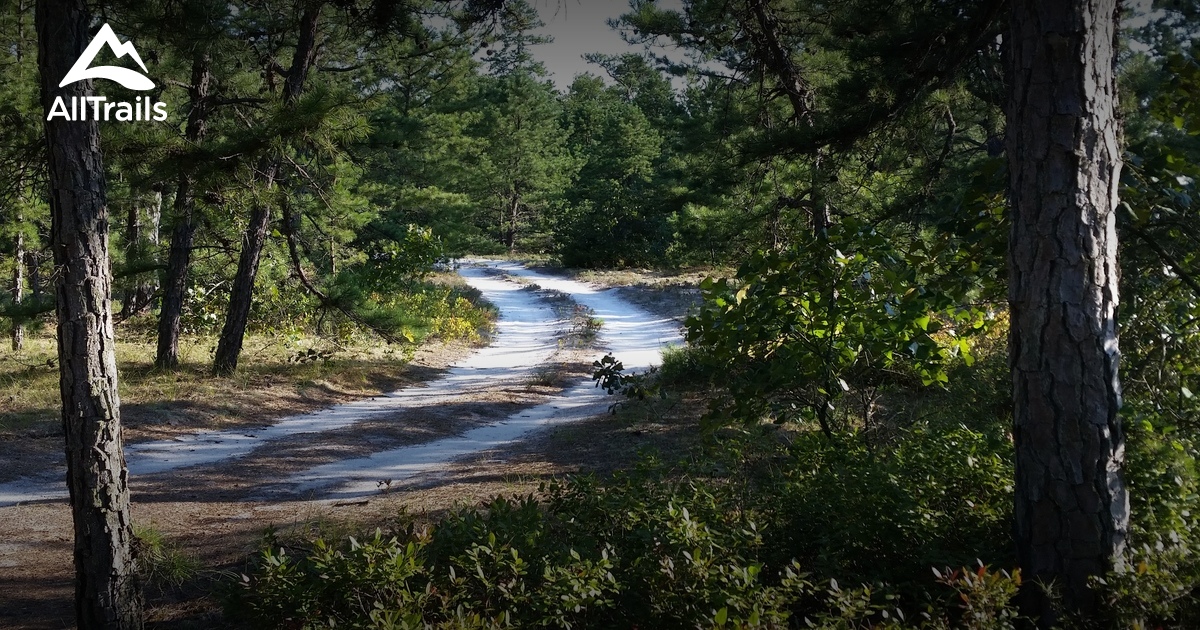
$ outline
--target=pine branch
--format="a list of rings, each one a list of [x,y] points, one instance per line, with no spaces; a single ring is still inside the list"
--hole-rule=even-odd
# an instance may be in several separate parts
[[[340,312],[353,322],[372,331],[390,344],[405,341],[398,336],[367,321],[352,309],[332,299],[315,285],[304,270],[300,256],[297,237],[294,228],[296,222],[290,204],[285,201],[282,205],[283,221],[283,231],[288,246],[289,256],[295,273],[305,289],[319,301],[323,307],[332,308]]]

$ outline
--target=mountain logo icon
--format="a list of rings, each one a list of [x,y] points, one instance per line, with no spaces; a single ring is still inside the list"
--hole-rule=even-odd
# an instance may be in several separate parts
[[[148,71],[132,42],[121,43],[109,25],[105,23],[59,85],[59,88],[71,83],[87,79],[100,78],[114,81],[128,89],[142,91],[153,89],[155,85],[149,78],[133,70],[116,66],[103,66],[89,67],[103,46],[107,45],[118,59],[128,54],[144,72]]]

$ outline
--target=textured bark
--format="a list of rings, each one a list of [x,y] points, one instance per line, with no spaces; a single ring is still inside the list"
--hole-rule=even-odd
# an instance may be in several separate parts
[[[1122,475],[1125,442],[1118,415],[1121,399],[1118,375],[1118,278],[1115,212],[1121,158],[1115,75],[1116,0],[1075,0],[1060,2],[1023,0],[1013,3],[1007,52],[1011,90],[1007,110],[1007,144],[1013,214],[1009,257],[1011,326],[1010,355],[1014,400],[1014,435],[1016,452],[1015,531],[1019,560],[1027,586],[1037,581],[1055,584],[1067,608],[1087,614],[1095,609],[1097,599],[1087,584],[1089,577],[1104,573],[1120,560],[1128,530],[1129,503]],[[1021,596],[1024,609],[1046,627],[1055,620],[1050,601],[1033,585]]]
[[[157,368],[174,369],[179,366],[179,346],[183,308],[187,289],[187,280],[192,248],[194,244],[195,226],[193,219],[194,202],[190,175],[181,174],[178,179],[174,206],[176,222],[172,232],[160,310],[155,364]]]
[[[15,249],[13,261],[13,274],[11,292],[14,305],[19,305],[23,302],[25,285],[24,270],[25,257],[24,244],[24,233],[18,232],[15,241]],[[11,335],[11,346],[13,351],[22,351],[24,340],[24,326],[20,323],[14,323]],[[16,222],[20,223],[19,215]]]
[[[24,234],[18,230],[15,241],[13,264],[13,280],[11,290],[12,298],[14,305],[19,305],[24,301],[26,257],[32,253],[25,250]],[[23,64],[25,53],[25,19],[29,6],[21,0],[17,5],[16,17],[17,21],[17,38],[14,50],[16,60],[18,67]],[[25,334],[25,326],[18,321],[14,321],[11,336],[11,346],[13,351],[17,352],[23,349]],[[16,188],[18,197],[18,205],[25,188],[24,171],[18,177]],[[16,222],[19,227],[24,218],[18,213],[16,217]]]
[[[252,303],[254,285],[272,214],[270,206],[262,204],[255,207],[244,235],[238,267],[231,290],[229,304],[213,362],[213,372],[217,374],[231,374],[236,370]],[[314,1],[307,4],[300,20],[297,43],[292,62],[284,85],[283,102],[288,107],[294,106],[301,94],[310,69],[315,64],[317,49],[317,36],[320,13],[323,3]],[[263,169],[262,183],[268,191],[273,187],[280,168],[280,160],[276,159]]]
[[[309,72],[315,63],[317,51],[317,36],[320,13],[324,3],[319,1],[309,1],[299,23],[297,45],[284,87],[284,92],[283,96],[285,105],[291,106],[295,104],[302,92]]]
[[[188,271],[195,237],[193,178],[186,170],[178,176],[173,207],[175,223],[173,227],[161,303],[155,365],[160,368],[173,369],[179,365],[179,345],[183,307],[186,296]],[[190,108],[185,133],[190,143],[198,143],[205,136],[207,124],[208,98],[212,76],[211,69],[211,56],[205,51],[194,56],[189,91]]]
[[[134,574],[127,470],[123,456],[110,295],[111,281],[108,252],[108,213],[98,125],[95,121],[71,122],[58,118],[44,124],[48,158],[51,214],[51,245],[54,259],[58,349],[63,428],[66,439],[67,479],[74,523],[75,607],[78,628],[132,629],[141,627],[141,598]],[[92,81],[75,82],[61,89],[57,85],[89,42],[88,19],[82,0],[38,0],[36,14],[42,106],[48,112],[55,95],[68,99],[92,94]]]

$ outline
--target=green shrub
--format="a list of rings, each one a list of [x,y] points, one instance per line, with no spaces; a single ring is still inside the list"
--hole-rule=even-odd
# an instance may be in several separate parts
[[[967,566],[979,559],[1012,567],[1011,518],[1012,467],[1008,444],[1000,437],[990,437],[962,426],[940,431],[921,426],[905,432],[891,449],[872,451],[857,436],[836,436],[833,441],[811,433],[798,435],[790,449],[791,461],[771,481],[780,485],[778,498],[762,507],[777,515],[779,540],[773,545],[820,573],[857,582],[891,582],[899,585],[916,583],[933,566]]]
[[[1152,421],[1161,419],[1152,413],[1138,413],[1138,405],[1133,404],[1126,420],[1128,424],[1126,479],[1131,497],[1132,521],[1126,556],[1122,565],[1096,584],[1104,596],[1105,615],[1124,627],[1164,627],[1191,628],[1200,626],[1200,539],[1200,486],[1195,458],[1196,446],[1191,438],[1168,427],[1156,427]]]
[[[1007,548],[1009,463],[986,436],[961,428],[947,432],[913,431],[888,455],[871,454],[850,436],[843,442],[799,439],[790,446],[769,447],[754,439],[679,470],[647,460],[637,470],[604,480],[580,476],[544,486],[540,497],[497,498],[480,507],[456,510],[425,530],[409,524],[390,534],[336,544],[320,539],[286,552],[273,546],[265,549],[230,602],[234,614],[274,627],[548,627],[597,628],[798,627],[807,622],[826,628],[944,627],[964,619],[1007,620],[1014,616],[1005,596],[1017,579],[1001,572],[945,573],[940,585],[931,567],[974,565],[976,556],[1010,565]],[[740,468],[759,458],[773,463],[748,476]],[[869,585],[844,589],[838,583]]]
[[[705,346],[683,345],[664,349],[658,378],[664,388],[680,391],[707,389],[711,388],[720,374],[719,365],[709,349]]]
[[[746,516],[722,513],[713,494],[695,484],[660,489],[632,481],[603,492],[589,479],[578,483],[549,486],[545,505],[531,499],[495,499],[481,509],[459,510],[426,533],[410,528],[389,539],[377,534],[363,543],[353,539],[337,548],[318,538],[302,556],[273,549],[264,550],[252,574],[243,576],[243,587],[231,603],[236,614],[264,625],[314,627],[416,627],[467,622],[478,626],[623,627],[689,628],[726,624],[730,627],[781,627],[790,615],[788,607],[800,598],[807,584],[793,566],[767,568],[753,558],[760,539]]]
[[[943,244],[903,251],[873,226],[846,219],[824,238],[817,237],[784,250],[756,253],[745,260],[734,280],[708,278],[701,284],[704,306],[686,322],[688,342],[704,347],[723,378],[720,420],[753,424],[765,418],[780,422],[808,422],[829,435],[854,425],[837,417],[847,393],[876,387],[882,383],[922,386],[948,383],[947,367],[957,360],[974,364],[970,338],[988,330],[989,311],[973,304],[977,288],[948,269],[939,256],[952,256]]]

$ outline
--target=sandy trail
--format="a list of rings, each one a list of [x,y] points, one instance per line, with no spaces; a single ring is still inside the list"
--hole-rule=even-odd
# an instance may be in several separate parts
[[[378,452],[366,457],[340,460],[302,472],[289,480],[294,492],[314,493],[332,500],[341,500],[377,493],[382,481],[389,484],[408,479],[420,473],[435,470],[446,463],[473,453],[496,449],[515,442],[536,429],[595,416],[606,412],[612,400],[590,380],[585,380],[569,388],[549,402],[521,411],[498,423],[477,428],[455,437]],[[667,318],[655,317],[622,299],[612,290],[602,290],[580,282],[548,275],[511,264],[498,267],[510,274],[524,278],[544,288],[568,294],[577,302],[592,309],[603,324],[600,332],[601,346],[622,361],[627,372],[642,371],[659,362],[664,347],[681,341],[677,322]]]
[[[136,495],[138,476],[151,476],[183,468],[219,465],[239,458],[270,456],[270,443],[305,435],[320,441],[320,433],[331,432],[402,411],[451,403],[459,397],[492,389],[499,383],[522,377],[549,359],[557,349],[556,331],[563,325],[544,299],[516,283],[494,275],[500,271],[566,294],[591,309],[602,322],[599,344],[623,361],[628,371],[642,370],[659,361],[662,347],[680,341],[677,322],[641,311],[611,290],[602,290],[583,283],[535,272],[516,263],[485,260],[465,261],[459,273],[500,310],[493,343],[451,368],[446,374],[422,387],[409,387],[392,393],[288,418],[254,430],[203,431],[171,439],[127,445],[125,451]],[[465,431],[462,435],[381,451],[362,457],[338,460],[295,473],[281,483],[272,483],[269,499],[289,495],[339,499],[378,492],[380,481],[396,482],[437,469],[461,457],[510,444],[537,428],[598,415],[612,402],[587,379],[571,387],[547,403],[521,410],[504,420]],[[66,498],[62,470],[50,470],[40,475],[0,484],[0,506]]]

